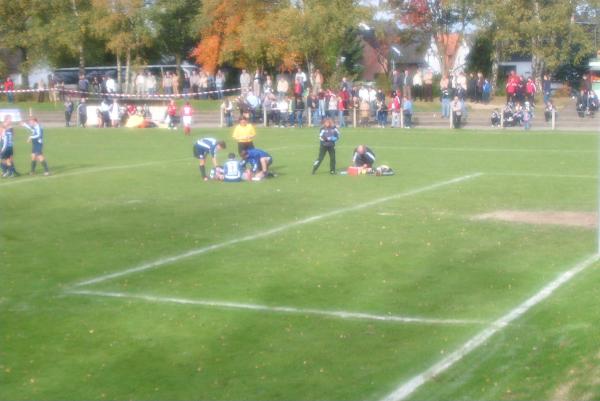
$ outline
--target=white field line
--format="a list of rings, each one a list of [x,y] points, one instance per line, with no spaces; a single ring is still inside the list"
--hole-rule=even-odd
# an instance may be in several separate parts
[[[569,281],[578,274],[600,259],[600,254],[596,254],[591,256],[562,273],[555,279],[546,285],[539,291],[528,299],[492,323],[480,332],[471,338],[457,349],[441,360],[426,370],[412,378],[398,387],[392,392],[380,401],[399,401],[404,400],[420,387],[447,370],[462,359],[487,341],[491,337],[527,312],[532,308],[553,294],[554,291]]]
[[[543,148],[536,149],[536,148],[527,149],[519,148],[488,148],[466,147],[431,147],[417,146],[413,147],[409,146],[385,146],[385,149],[412,150],[425,150],[438,151],[461,152],[488,152],[495,153],[493,152],[514,153],[563,153],[586,154],[596,154],[596,150],[559,149]],[[343,145],[340,147],[348,147]]]
[[[85,169],[63,174],[59,173],[48,176],[40,176],[21,178],[16,178],[6,179],[4,182],[0,183],[0,187],[13,185],[27,183],[39,180],[45,180],[69,177],[74,176],[97,173],[108,171],[117,170],[137,168],[155,165],[178,162],[186,160],[194,160],[190,158],[182,158],[180,159],[175,159],[169,160],[148,162],[135,164],[111,166],[102,167]]]
[[[244,242],[251,241],[276,234],[292,228],[316,222],[331,217],[350,212],[363,209],[386,202],[418,194],[479,177],[483,174],[480,173],[474,173],[439,182],[393,195],[380,198],[367,202],[344,208],[337,209],[329,212],[295,221],[270,229],[227,241],[187,251],[173,256],[162,258],[127,269],[83,281],[75,284],[75,286],[84,286],[99,283],[112,279],[156,268],[179,261],[180,260]]]
[[[513,173],[491,172],[486,172],[485,175],[492,176],[520,177],[548,178],[569,178],[592,179],[596,179],[599,178],[595,175],[589,175],[567,174],[555,174],[533,173]]]
[[[209,300],[199,300],[179,298],[117,292],[94,291],[82,290],[69,290],[67,294],[83,295],[90,296],[135,299],[158,303],[170,303],[228,309],[238,309],[264,312],[288,314],[315,315],[344,319],[369,320],[400,323],[409,323],[439,325],[459,325],[482,324],[489,323],[480,320],[464,319],[444,319],[391,315],[381,315],[359,312],[326,310],[306,308],[301,308],[285,306],[272,306],[257,304],[244,303]]]

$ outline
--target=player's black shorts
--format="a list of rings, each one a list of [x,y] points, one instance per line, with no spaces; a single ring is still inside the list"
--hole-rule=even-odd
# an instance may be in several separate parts
[[[8,147],[2,152],[0,152],[0,159],[6,159],[10,158],[13,154],[13,149],[12,147]]]

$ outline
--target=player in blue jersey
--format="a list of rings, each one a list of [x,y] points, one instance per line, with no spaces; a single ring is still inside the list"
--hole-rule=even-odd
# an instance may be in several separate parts
[[[235,157],[235,153],[230,153],[228,156],[228,161],[224,164],[223,169],[223,182],[240,182],[242,177],[242,167],[239,161]]]
[[[46,176],[50,175],[48,166],[43,153],[43,147],[44,133],[43,129],[36,118],[31,117],[29,126],[27,123],[22,123],[23,126],[31,131],[31,135],[29,136],[28,140],[32,145],[31,162],[31,166],[30,175],[34,175],[36,168],[36,163],[39,161],[42,165],[44,169],[44,175]]]
[[[223,141],[219,141],[213,138],[204,138],[197,140],[193,147],[193,152],[194,156],[199,160],[199,166],[200,172],[204,181],[208,181],[208,177],[206,176],[205,161],[207,154],[211,156],[213,168],[217,168],[217,161],[216,154],[218,150],[226,149],[226,143]]]
[[[2,177],[13,177],[18,175],[14,166],[13,156],[14,152],[13,148],[14,142],[14,131],[12,127],[12,119],[10,115],[5,115],[2,127],[2,144],[0,148],[0,162],[2,173]]]
[[[273,162],[272,156],[263,150],[256,148],[251,149],[247,149],[241,151],[240,155],[242,159],[242,166],[245,167],[249,162],[255,180],[259,180],[263,178],[273,176],[269,172],[269,167]]]

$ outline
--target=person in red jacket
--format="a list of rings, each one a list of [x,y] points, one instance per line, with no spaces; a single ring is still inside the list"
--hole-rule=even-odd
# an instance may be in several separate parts
[[[5,91],[14,91],[14,83],[10,77],[7,77],[4,86]],[[7,92],[7,99],[9,103],[13,103],[14,101],[14,93],[12,92]]]
[[[177,107],[174,100],[170,100],[170,101],[167,107],[167,112],[166,110],[168,121],[168,125],[169,129],[175,129],[177,125],[178,121],[177,111]]]
[[[535,83],[531,77],[527,80],[526,86],[526,90],[527,100],[532,106],[534,105],[535,95],[537,89]]]

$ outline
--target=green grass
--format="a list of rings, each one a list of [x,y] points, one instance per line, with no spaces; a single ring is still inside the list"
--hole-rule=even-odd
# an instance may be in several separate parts
[[[259,129],[256,145],[272,153],[277,178],[257,183],[226,184],[201,181],[191,147],[194,138],[209,135],[229,140],[230,130],[196,130],[193,138],[162,130],[47,129],[45,150],[53,175],[0,180],[0,399],[23,400],[131,399],[136,400],[377,400],[463,344],[469,338],[531,296],[559,274],[596,250],[594,229],[472,220],[473,215],[498,210],[546,210],[590,212],[596,210],[596,137],[588,134],[458,132],[454,131],[344,130],[337,149],[338,169],[348,165],[354,145],[365,142],[375,150],[379,161],[395,168],[394,177],[349,177],[328,175],[328,159],[315,176],[309,173],[318,149],[315,130]],[[598,267],[594,265],[413,395],[412,399],[519,400],[556,399],[597,399],[600,395],[598,380]],[[344,319],[310,314],[277,313],[69,294],[75,283],[214,244],[219,244],[384,197],[396,195],[478,171],[485,175],[283,229],[272,235],[244,241],[152,269],[77,288],[149,296],[448,319],[475,319],[483,323],[440,325]],[[25,172],[29,164],[25,130],[16,128],[16,165]]]

